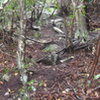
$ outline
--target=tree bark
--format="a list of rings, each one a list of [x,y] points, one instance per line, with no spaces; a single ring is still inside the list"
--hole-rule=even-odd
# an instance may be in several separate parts
[[[88,35],[88,34],[86,22],[86,18],[84,6],[84,2],[83,1],[85,0],[72,0],[73,7],[74,11],[73,11],[75,16],[76,22],[76,29],[75,38],[78,38],[82,40],[83,43],[86,39],[87,41]]]
[[[90,71],[89,79],[93,79],[93,77],[95,73],[96,69],[97,71],[98,66],[100,66],[100,37],[99,35],[99,39],[96,46],[95,58],[91,68]]]
[[[63,14],[64,19],[64,23],[66,31],[66,47],[70,46],[71,44],[72,46],[72,41],[71,41],[73,37],[76,39],[78,39],[83,42],[84,42],[86,41],[88,37],[88,33],[86,21],[86,15],[84,3],[84,0],[59,0],[60,4],[61,11]],[[72,19],[68,17],[69,19],[67,22],[66,16],[71,15],[71,13],[73,17]],[[71,25],[69,27],[68,25],[68,21],[69,21]],[[73,31],[75,30],[74,37],[73,35]],[[67,13],[68,15],[65,14]]]
[[[26,73],[25,64],[25,54],[24,56],[25,52],[25,30],[26,26],[25,15],[24,4],[24,0],[19,0],[20,8],[20,30],[18,40],[18,48],[17,55],[18,57],[17,58],[18,68],[20,72],[21,77],[20,78],[25,90],[24,89],[24,93],[21,94],[24,96],[21,96],[22,100],[27,100],[25,99],[30,100],[28,99],[29,97],[27,91],[26,82],[27,84],[28,77]]]

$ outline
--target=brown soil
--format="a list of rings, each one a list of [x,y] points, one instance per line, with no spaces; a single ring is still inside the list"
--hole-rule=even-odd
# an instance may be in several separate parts
[[[74,56],[74,59],[55,65],[47,65],[42,63],[36,64],[38,63],[33,64],[31,61],[31,63],[27,73],[29,76],[29,80],[35,80],[37,81],[33,84],[36,89],[36,92],[30,91],[31,100],[84,100],[82,99],[89,100],[100,100],[100,87],[89,94],[90,93],[86,93],[93,90],[91,89],[94,89],[99,86],[100,81],[98,80],[93,80],[89,87],[89,84],[85,82],[89,73],[88,72],[89,68],[92,63],[94,59],[94,56],[91,51],[88,51],[84,49],[71,53],[66,53],[60,58],[65,58],[67,57]],[[16,42],[14,45],[10,44],[11,45],[6,44],[2,51],[0,51],[0,70],[1,74],[5,72],[4,71],[6,68],[10,70],[9,73],[11,76],[10,80],[8,82],[1,80],[0,81],[0,100],[17,100],[18,94],[19,96],[19,91],[22,87],[22,83],[21,85],[19,74],[17,76],[16,73],[17,73],[15,69],[14,69],[16,66],[16,54],[15,56],[16,50]],[[33,44],[27,46],[26,52],[26,56],[27,58],[32,60],[35,59],[39,59],[49,54],[42,51],[41,48],[43,48],[43,44],[38,43],[34,42]],[[64,39],[59,40],[57,36],[57,33],[52,29],[52,25],[48,25],[43,27],[41,32],[42,36],[41,38],[45,40],[46,39],[51,39],[61,47],[63,48],[64,44]],[[27,34],[28,35],[33,36],[34,32],[35,31],[30,30],[29,31]],[[98,70],[97,68],[95,75],[96,74],[100,73],[100,66],[98,66]],[[9,95],[6,95],[7,92],[9,92]],[[15,99],[10,99],[13,98],[14,98],[15,95]]]

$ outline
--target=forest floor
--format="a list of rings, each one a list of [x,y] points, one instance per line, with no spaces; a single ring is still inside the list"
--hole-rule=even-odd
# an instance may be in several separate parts
[[[86,80],[89,74],[89,70],[95,58],[94,54],[91,53],[93,52],[86,49],[82,49],[71,53],[67,53],[67,52],[62,55],[61,55],[60,59],[62,59],[72,57],[72,59],[70,59],[64,62],[56,64],[57,65],[49,65],[41,62],[37,64],[35,60],[41,59],[43,57],[50,54],[51,53],[45,52],[43,51],[44,45],[43,43],[34,42],[30,42],[32,43],[27,45],[25,55],[27,60],[26,60],[29,67],[28,68],[27,67],[28,71],[27,73],[29,77],[29,81],[31,80],[35,81],[31,84],[35,87],[34,88],[33,90],[30,90],[30,95],[32,100],[100,100],[100,88],[99,83],[100,85],[100,80],[93,80],[92,83],[88,83]],[[16,54],[17,46],[15,42],[13,43],[5,43],[5,44],[2,50],[0,50],[0,77],[5,75],[7,77],[11,79],[8,79],[8,82],[4,77],[4,80],[1,79],[0,82],[0,100],[21,100],[19,99],[18,98],[19,92],[23,89],[20,81],[20,77],[18,73],[19,73],[17,69],[16,68]],[[42,27],[41,32],[36,32],[42,35],[40,36],[42,40],[53,41],[53,43],[58,45],[59,47],[64,48],[64,44],[65,42],[63,38],[59,38],[58,33],[53,30],[52,25],[48,24],[50,25],[47,25]],[[33,30],[29,30],[27,33],[28,36],[34,36],[34,32]],[[96,70],[95,74],[99,74],[100,72],[100,67],[99,65],[97,70]],[[98,32],[95,34],[100,34],[100,31]]]

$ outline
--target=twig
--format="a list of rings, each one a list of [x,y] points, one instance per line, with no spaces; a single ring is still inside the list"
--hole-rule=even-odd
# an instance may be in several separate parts
[[[1,50],[0,51],[0,52],[7,55],[8,56],[13,57],[11,58],[16,58],[16,57],[11,55],[8,53]]]
[[[1,48],[3,45],[3,43],[1,43],[0,46]]]
[[[46,40],[43,41],[37,40],[34,38],[32,38],[32,39],[26,36],[27,37],[22,37],[25,38],[27,39],[25,40],[30,40],[36,42],[36,43],[47,44],[53,42],[52,40],[50,41],[44,41]],[[14,36],[18,37],[19,35],[18,34],[14,34]]]
[[[66,83],[69,85],[73,92],[75,97],[76,97],[77,100],[81,100],[83,99],[79,97],[76,92],[73,86],[68,82]]]
[[[88,93],[88,95],[97,90],[98,89],[100,89],[100,84],[99,86],[94,88],[95,89],[90,90],[92,91]]]

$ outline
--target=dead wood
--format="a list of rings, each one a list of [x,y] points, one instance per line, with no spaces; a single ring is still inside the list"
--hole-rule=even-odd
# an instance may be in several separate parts
[[[89,79],[92,79],[95,73],[95,71],[97,68],[99,62],[100,56],[100,37],[97,43],[95,55],[95,58],[91,68]]]
[[[99,37],[98,35],[97,37],[95,37],[91,39],[90,39],[86,42],[85,43],[81,43],[81,42],[76,40],[76,41],[73,42],[73,44],[66,48],[64,48],[61,50],[55,53],[57,56],[58,54],[57,58],[58,56],[57,60],[59,60],[59,61],[56,62],[59,62],[60,60],[62,55],[65,53],[72,53],[79,50],[84,49],[88,49],[92,48],[97,41],[98,41]],[[47,61],[50,56],[48,55],[44,57],[37,60],[36,62],[39,63],[46,61]],[[53,61],[48,61],[51,62]]]

